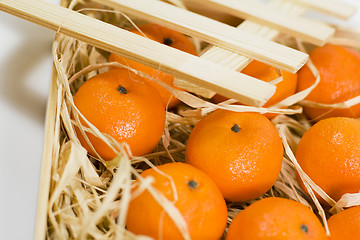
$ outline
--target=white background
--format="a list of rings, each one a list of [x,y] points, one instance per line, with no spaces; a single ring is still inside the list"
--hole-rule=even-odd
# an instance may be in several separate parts
[[[24,240],[33,239],[37,201],[37,195],[43,145],[45,110],[51,78],[52,63],[51,48],[54,33],[49,30],[0,11],[0,240]],[[59,5],[60,0],[46,0]]]
[[[33,239],[33,231],[35,223],[36,203],[43,144],[45,110],[51,75],[52,64],[51,53],[51,44],[55,33],[51,31],[5,13],[0,12],[0,239],[8,240],[15,239]],[[348,22],[334,21],[339,24],[360,27],[360,13]],[[348,0],[348,2],[355,4],[360,8],[360,0]],[[319,18],[319,14],[309,14],[309,16]],[[59,0],[46,0],[58,4]]]

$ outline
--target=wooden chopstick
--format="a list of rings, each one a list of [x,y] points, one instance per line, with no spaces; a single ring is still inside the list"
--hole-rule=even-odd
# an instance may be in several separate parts
[[[216,46],[213,46],[205,52],[201,57],[202,58],[222,65],[227,68],[235,70],[240,71],[250,63],[252,59],[229,51]],[[256,35],[261,37],[265,39],[272,40],[279,34],[279,31],[248,20],[246,20],[239,25],[238,28]],[[296,15],[302,15],[306,10],[306,8],[295,3],[291,1],[285,0],[271,0],[268,4],[269,7],[276,8],[280,11],[285,11],[291,14]],[[181,79],[175,78],[174,83],[177,86],[187,90],[195,93],[206,98],[211,98],[217,93],[210,90],[194,84],[188,82]]]
[[[306,54],[270,41],[261,38],[222,23],[200,15],[158,0],[94,0],[94,1],[113,8],[149,21],[155,22],[191,36],[197,37],[213,44],[234,52],[247,56],[289,72],[296,72],[306,61],[308,57]]]
[[[292,1],[305,6],[309,8],[311,8],[317,11],[342,19],[346,20],[348,19],[355,14],[356,10],[357,10],[356,7],[343,1],[333,0],[289,0],[287,1]]]
[[[204,53],[201,57],[213,62],[220,63],[222,62],[221,55],[226,58],[229,54],[237,58],[226,64],[222,65],[232,69],[240,71],[246,66],[249,61],[249,58],[226,50],[216,46],[214,46]],[[246,20],[240,24],[237,28],[247,32],[251,33],[268,40],[273,40],[279,34],[278,30],[270,28],[249,20]],[[288,1],[289,0],[271,0],[267,5],[272,8],[276,8],[280,11],[285,11],[293,15],[299,16],[303,14],[307,9],[303,7]]]
[[[0,0],[0,9],[9,13],[20,17],[44,26],[63,34],[70,36],[98,47],[107,51],[115,53],[147,65],[153,67],[187,81],[220,93],[225,96],[237,99],[243,103],[257,106],[261,106],[275,91],[275,86],[226,68],[219,65],[156,42],[122,29],[76,12],[70,10],[41,0]]]
[[[299,17],[270,7],[268,5],[252,0],[196,0],[200,3],[208,6],[212,6],[222,12],[258,23],[280,31],[283,33],[293,36],[302,40],[317,45],[323,45],[328,39],[334,35],[335,29],[323,23],[316,21]]]
[[[276,7],[280,10],[296,16],[302,15],[306,11],[306,7],[312,8],[335,17],[346,19],[353,15],[356,11],[355,7],[340,1],[334,0],[321,0],[317,1],[307,0],[273,0],[269,2],[268,6],[272,8]],[[214,46],[201,56],[204,59],[218,63],[231,69],[236,69],[239,71],[247,65],[252,60],[244,56]],[[270,40],[279,34],[279,31],[263,26],[252,21],[246,20],[237,27],[241,29],[253,33],[266,39]],[[216,93],[210,90],[179,79],[175,79],[174,84],[179,87],[193,92],[203,97],[210,98],[214,96]],[[181,0],[186,3],[188,0]],[[204,0],[200,0],[201,3]]]

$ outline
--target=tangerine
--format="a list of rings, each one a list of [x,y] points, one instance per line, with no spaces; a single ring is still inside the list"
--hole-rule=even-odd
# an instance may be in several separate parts
[[[216,110],[198,122],[195,126],[191,133],[186,146],[185,155],[185,161],[193,165],[206,173],[214,179],[225,199],[232,201],[246,201],[260,196],[270,189],[275,182],[281,169],[283,154],[283,149],[280,137],[271,121],[264,116],[258,113],[241,113],[222,110]]]
[[[318,70],[320,75],[320,82],[305,99],[319,103],[328,104],[332,104],[344,102],[359,95],[360,95],[360,54],[352,49],[336,45],[327,44],[323,46],[315,48],[309,55],[312,61]],[[304,106],[304,113],[311,119],[316,121],[327,118],[340,116],[345,117],[351,117],[355,118],[360,117],[360,103],[349,108],[345,109],[318,108],[310,106]],[[301,91],[309,87],[315,82],[315,78],[307,65],[306,65],[298,71],[298,82],[297,91]]]
[[[274,94],[264,105],[264,107],[269,107],[275,104],[292,95],[296,92],[297,80],[297,73],[293,74],[285,71],[281,71],[283,79],[282,81],[276,84],[276,90]],[[258,61],[254,60],[246,67],[242,71],[242,73],[261,80],[267,82],[274,80],[280,77],[280,76],[276,68]],[[228,99],[218,94],[213,97],[213,101],[216,103],[220,103]],[[278,114],[268,113],[264,115],[271,119],[275,117]]]
[[[226,239],[227,240],[233,240],[237,239],[246,240],[253,240],[257,239],[265,240],[269,239],[274,240],[323,240],[327,239],[325,231],[316,215],[306,206],[298,202],[292,200],[276,197],[271,197],[262,199],[252,204],[243,210],[235,217],[230,225]]]
[[[141,32],[134,28],[130,31],[139,35],[143,35],[143,33],[149,38],[153,40],[164,44],[183,51],[191,54],[196,55],[196,51],[191,41],[183,34],[178,32],[159,25],[150,23],[139,26],[139,28],[142,32]],[[109,57],[109,61],[115,61],[132,68],[143,72],[154,78],[167,84],[174,87],[173,83],[174,79],[173,75],[168,74],[142,64],[120,56],[112,53]],[[168,105],[169,108],[174,107],[181,102],[176,98],[167,90],[155,82],[153,81],[149,81],[159,92],[163,100],[164,105]]]
[[[343,117],[326,118],[318,122],[314,125],[303,135],[298,144],[295,157],[306,174],[321,188],[331,197],[336,201],[340,199],[343,194],[348,193],[355,193],[359,191],[360,187],[360,121],[355,119]],[[298,175],[298,181],[301,182]],[[325,202],[321,199],[323,203]]]
[[[169,201],[174,201],[174,193],[172,190],[170,179],[164,176],[166,175],[171,178],[175,187],[178,198],[174,203],[186,222],[191,239],[220,239],[226,226],[227,220],[227,210],[225,201],[216,185],[211,178],[201,171],[188,164],[176,162],[158,166],[158,169],[164,173],[162,174],[153,169],[145,170],[140,176],[147,177],[151,176],[154,180],[152,186],[165,196]],[[174,223],[158,202],[153,197],[147,189],[143,193],[131,200],[128,211],[127,222],[127,228],[134,233],[149,236],[155,239],[169,239],[174,240],[183,238],[180,232]]]
[[[330,217],[328,221],[328,224],[331,236],[330,239],[333,240],[341,240],[356,239],[360,239],[360,206],[355,206],[342,211]]]
[[[153,150],[161,138],[165,124],[165,110],[158,92],[141,77],[127,70],[112,70],[110,71],[96,75],[88,80],[79,88],[74,97],[74,102],[76,106],[85,118],[102,132],[108,134],[119,142],[126,142],[130,147],[133,154],[137,156],[147,154]],[[115,152],[104,142],[99,138],[87,132],[87,136],[98,154],[106,160],[110,160],[116,156]],[[81,134],[78,128],[76,129],[81,143],[91,155],[96,156]],[[81,119],[82,125],[87,126],[85,122]]]

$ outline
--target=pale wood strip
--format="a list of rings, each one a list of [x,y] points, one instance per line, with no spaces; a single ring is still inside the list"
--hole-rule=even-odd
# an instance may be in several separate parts
[[[44,146],[42,156],[42,162],[40,172],[40,176],[38,192],[36,217],[35,222],[34,239],[45,239],[45,235],[47,227],[47,216],[48,210],[50,189],[51,173],[51,169],[53,153],[53,145],[55,137],[55,129],[57,105],[57,99],[56,76],[56,71],[54,68],[51,82],[49,95],[47,104],[45,122],[45,127]]]
[[[343,1],[333,0],[288,0],[295,2],[299,4],[302,4],[307,7],[326,14],[342,19],[346,20],[353,16],[357,10],[356,7]]]
[[[152,22],[158,23],[188,35],[195,36],[208,42],[226,49],[255,59],[283,70],[291,72],[296,72],[304,63],[308,57],[306,54],[279,44],[266,40],[217,21],[158,0],[94,0],[97,2],[111,7]]]
[[[335,29],[321,22],[303,18],[275,9],[253,0],[229,0],[225,1],[221,0],[197,0],[198,2],[215,8],[225,13],[229,14],[261,24],[280,31],[283,33],[293,36],[307,42],[317,45],[323,45],[328,39],[334,35]]]
[[[235,55],[238,59],[234,61],[232,66],[230,65],[223,65],[235,70],[242,70],[246,65],[245,63],[249,60],[247,57],[233,53],[224,49],[214,46],[207,51],[207,52],[202,55],[202,57],[210,61],[219,63],[220,56]],[[279,33],[279,31],[248,20],[247,20],[238,26],[238,29],[251,33],[268,40],[273,40]],[[305,8],[295,4],[290,3],[286,0],[273,0],[269,2],[268,6],[272,8],[277,8],[281,11],[289,12],[290,14],[297,15],[301,15],[305,12]]]
[[[0,9],[15,15],[34,22],[93,45],[105,50],[139,62],[195,84],[238,100],[244,103],[258,106],[263,104],[275,92],[275,87],[271,85],[219,65],[156,42],[125,30],[67,9],[62,7],[39,0],[0,0]]]
[[[240,71],[248,65],[252,60],[252,59],[229,51],[225,49],[215,46],[213,46],[203,53],[201,57],[209,61],[215,62],[234,70]],[[238,28],[248,32],[252,33],[269,40],[273,40],[279,33],[279,31],[259,24],[251,21],[246,20],[238,26]],[[306,9],[304,7],[287,0],[273,0],[268,3],[269,7],[276,8],[294,15],[301,15],[305,13]],[[193,84],[183,80],[184,79],[175,78],[174,85],[197,94],[206,98],[211,98],[217,93],[210,90]]]

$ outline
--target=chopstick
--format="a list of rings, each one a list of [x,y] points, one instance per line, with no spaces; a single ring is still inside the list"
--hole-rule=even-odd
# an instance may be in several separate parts
[[[261,38],[214,20],[158,0],[94,0],[94,1],[113,8],[149,21],[155,22],[191,36],[197,37],[203,40],[231,51],[247,56],[289,72],[296,72],[306,61],[308,56],[301,52]]]
[[[335,29],[323,23],[316,21],[299,17],[282,11],[278,11],[276,8],[272,8],[262,3],[252,0],[196,0],[201,3],[208,6],[212,6],[220,11],[240,18],[247,19],[271,28],[276,29],[284,33],[316,45],[323,45],[328,39],[334,35]]]
[[[300,4],[301,4],[309,8],[311,8],[317,11],[342,19],[346,20],[353,16],[357,9],[353,5],[349,4],[344,1],[332,0],[288,0]]]
[[[354,6],[334,0],[321,0],[315,1],[309,0],[272,0],[267,5],[268,9],[272,9],[276,8],[280,11],[296,16],[300,16],[306,12],[307,8],[312,8],[317,11],[328,14],[335,17],[346,19],[352,16],[356,12],[356,8]],[[228,68],[240,71],[251,62],[250,58],[237,54],[215,46],[213,46],[200,57],[210,61],[218,63]],[[279,31],[252,21],[247,20],[238,26],[238,28],[266,39],[271,40],[279,34]],[[177,86],[195,93],[206,98],[212,98],[216,93],[210,90],[193,84],[180,79],[175,79],[174,84]],[[218,2],[228,3],[228,0],[215,0]],[[219,11],[219,7],[215,4],[211,6]],[[193,0],[181,0],[186,4]],[[207,2],[210,0],[200,0],[200,2]],[[211,7],[208,4],[207,7]],[[339,8],[339,11],[335,10]]]
[[[216,46],[213,46],[201,55],[201,58],[220,64],[225,67],[235,70],[240,71],[248,65],[253,59],[246,57]],[[279,33],[279,31],[248,20],[246,20],[240,24],[237,28],[238,28],[261,37],[268,40],[273,40]],[[285,11],[290,14],[297,15],[302,15],[306,10],[306,8],[290,1],[286,0],[271,0],[268,4],[269,7],[279,9],[279,11]],[[197,94],[206,98],[211,98],[217,93],[210,90],[186,81],[182,79],[175,78],[174,83],[176,86],[187,90]]]
[[[14,15],[41,25],[58,32],[75,38],[110,52],[112,52],[147,65],[153,67],[187,81],[220,93],[225,96],[236,99],[245,104],[260,106],[266,102],[269,97],[271,97],[275,90],[275,86],[226,68],[219,65],[145,38],[125,30],[84,15],[56,5],[40,0],[0,0],[0,9]],[[302,55],[301,64],[298,62],[298,68],[306,59],[307,55]],[[289,52],[297,55],[297,52]]]
[[[317,1],[299,0],[271,0],[267,5],[268,9],[278,9],[278,11],[285,12],[294,16],[299,16],[305,13],[308,8],[312,8],[323,13],[325,13],[335,17],[339,17],[345,19],[353,15],[356,11],[355,7],[345,3],[334,0],[321,0]],[[240,71],[251,62],[250,58],[237,54],[215,46],[213,46],[200,57],[210,61],[215,62],[232,69]],[[238,28],[266,39],[271,40],[279,34],[279,30],[274,29],[249,20],[247,20],[238,26]],[[216,93],[210,90],[193,84],[180,79],[175,79],[174,84],[177,86],[195,93],[206,98],[212,98]],[[211,1],[224,4],[225,1],[217,0],[200,0],[197,4]],[[212,8],[219,10],[218,4],[213,4]],[[187,3],[192,0],[181,0],[185,3]],[[336,12],[336,7],[340,10]],[[341,7],[343,3],[345,7]],[[226,4],[230,3],[227,0]],[[236,1],[239,3],[242,1]],[[207,7],[211,7],[208,4]]]

